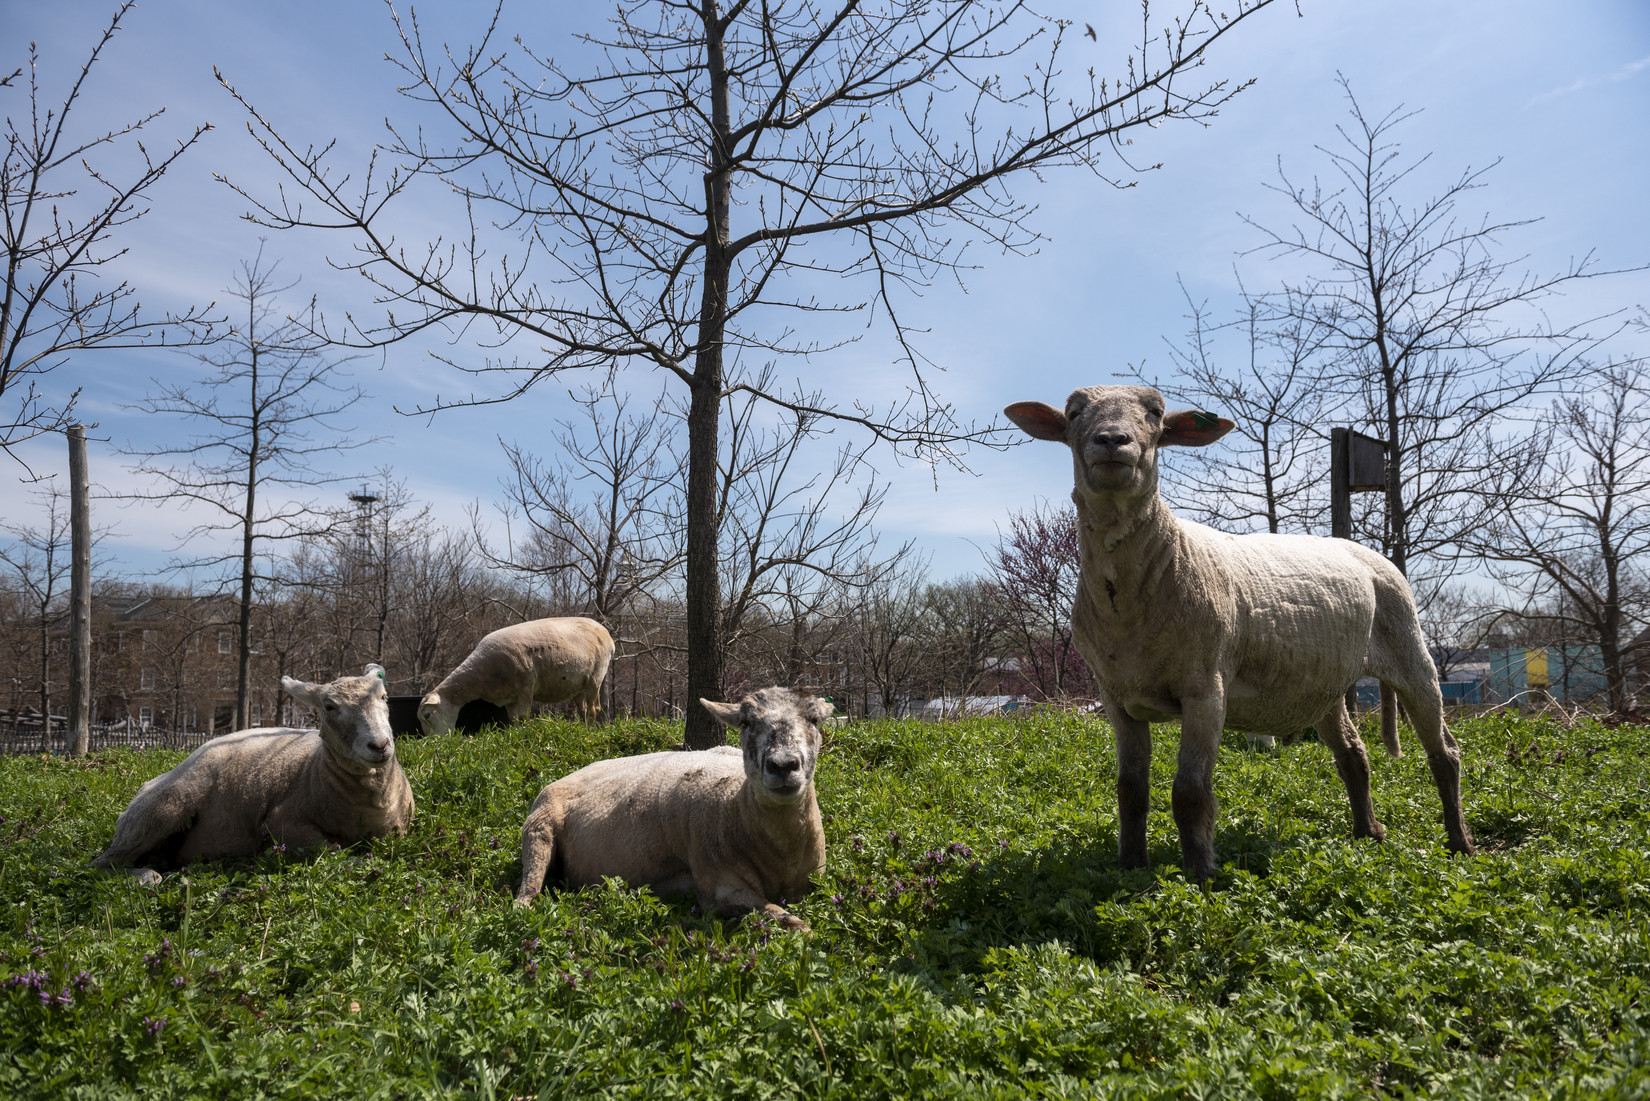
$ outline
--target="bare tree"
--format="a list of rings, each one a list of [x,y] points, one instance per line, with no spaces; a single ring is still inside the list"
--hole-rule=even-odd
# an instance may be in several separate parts
[[[1194,448],[1164,451],[1164,463],[1171,476],[1176,511],[1223,530],[1308,533],[1323,528],[1327,505],[1328,431],[1323,412],[1331,404],[1321,379],[1321,354],[1328,329],[1301,318],[1267,319],[1265,306],[1244,292],[1238,316],[1221,324],[1211,320],[1207,305],[1187,298],[1191,327],[1180,346],[1170,344],[1170,356],[1183,381],[1174,388],[1181,398],[1227,414],[1237,425],[1217,449]],[[1224,358],[1222,339],[1238,344],[1235,367]]]
[[[1418,559],[1429,558],[1436,583],[1448,570],[1455,546],[1473,527],[1477,485],[1493,470],[1485,434],[1586,369],[1586,355],[1597,342],[1587,335],[1587,324],[1555,325],[1540,310],[1542,302],[1580,280],[1601,275],[1590,255],[1551,275],[1530,275],[1500,253],[1501,238],[1528,222],[1465,220],[1456,207],[1483,185],[1488,169],[1467,170],[1436,195],[1413,197],[1415,174],[1429,158],[1405,158],[1393,133],[1414,114],[1399,107],[1378,118],[1365,114],[1343,79],[1351,122],[1338,128],[1338,147],[1318,147],[1328,162],[1329,178],[1296,185],[1282,169],[1273,189],[1291,204],[1300,220],[1284,232],[1274,231],[1246,218],[1265,236],[1260,251],[1304,265],[1306,274],[1261,297],[1268,325],[1324,335],[1322,376],[1328,389],[1353,395],[1342,412],[1389,440],[1385,506],[1363,511],[1362,532],[1407,574]]]
[[[865,460],[868,445],[839,447],[828,465],[819,465],[816,452],[829,420],[808,410],[782,410],[777,423],[762,424],[759,414],[769,408],[751,391],[728,396],[724,417],[727,430],[718,467],[718,505],[715,522],[720,539],[722,618],[719,636],[727,650],[735,651],[785,614],[795,614],[792,631],[805,629],[808,615],[834,589],[885,574],[912,553],[910,543],[896,548],[879,560],[879,540],[872,525],[888,490]],[[771,375],[765,371],[755,379],[760,386],[771,385]],[[684,418],[691,436],[691,416]]]
[[[679,567],[681,560],[680,467],[671,451],[673,422],[657,402],[640,416],[628,412],[625,396],[588,390],[578,400],[585,414],[583,425],[565,421],[551,438],[562,454],[551,466],[514,444],[503,444],[511,470],[503,486],[507,547],[495,554],[476,516],[472,518],[478,544],[489,563],[522,573],[563,575],[576,581],[577,600],[594,619],[613,629],[623,608]],[[519,537],[511,529],[518,516],[526,529]]]
[[[1644,557],[1650,550],[1650,378],[1642,361],[1610,363],[1599,369],[1586,393],[1559,399],[1533,431],[1495,446],[1493,474],[1480,489],[1483,511],[1467,545],[1490,560],[1496,578],[1525,594],[1525,604],[1514,612],[1565,628],[1563,634],[1596,642],[1600,649],[1612,712],[1623,713],[1627,705],[1626,670],[1630,638],[1650,617]]]
[[[234,722],[237,730],[248,725],[252,613],[256,586],[270,575],[257,564],[270,542],[294,539],[327,527],[333,520],[315,502],[277,495],[281,491],[300,494],[342,478],[317,466],[318,461],[363,445],[347,438],[336,420],[363,396],[359,388],[343,382],[338,371],[346,359],[328,358],[309,335],[310,327],[281,313],[278,297],[295,285],[276,282],[277,262],[265,262],[261,245],[256,258],[244,262],[228,293],[238,304],[239,316],[216,350],[196,357],[215,370],[207,377],[184,384],[153,383],[157,391],[132,408],[144,413],[188,418],[198,429],[197,434],[154,447],[122,449],[139,459],[132,470],[155,480],[157,490],[127,496],[138,501],[184,501],[205,506],[209,515],[185,536],[183,544],[194,552],[200,537],[228,531],[239,537],[233,551],[194,553],[182,564],[192,568],[234,567],[238,575],[238,673]]]
[[[0,299],[0,448],[7,451],[38,434],[63,430],[73,419],[79,388],[56,400],[41,390],[41,380],[76,352],[128,348],[147,344],[210,339],[209,307],[158,316],[142,311],[135,285],[117,277],[116,264],[126,251],[113,240],[121,230],[148,212],[151,193],[166,171],[212,127],[201,122],[162,155],[152,154],[140,135],[165,112],[161,108],[109,129],[76,130],[77,104],[105,47],[112,41],[133,2],[120,5],[56,107],[42,84],[41,62],[31,41],[27,65],[27,109],[6,112],[4,157],[0,164],[0,239],[7,259]],[[13,95],[23,90],[23,66],[0,81]]]
[[[868,567],[859,584],[849,590],[853,600],[852,635],[861,672],[863,714],[872,715],[869,696],[874,690],[881,716],[896,717],[910,695],[924,661],[919,642],[925,610],[922,599],[922,586],[927,564],[925,559],[912,557],[897,564],[894,568],[877,571]]]
[[[607,35],[582,38],[595,67],[575,74],[520,43],[513,55],[496,42],[498,15],[478,44],[455,53],[428,48],[415,18],[400,20],[407,96],[428,106],[450,137],[425,124],[395,128],[381,152],[397,166],[350,175],[333,164],[331,149],[288,140],[244,98],[254,132],[295,186],[274,198],[237,187],[263,225],[326,227],[350,233],[359,254],[344,266],[361,274],[387,308],[382,322],[350,321],[333,338],[368,348],[476,323],[493,326],[499,343],[523,335],[544,351],[525,360],[502,355],[473,370],[506,374],[499,392],[435,405],[507,400],[567,370],[656,369],[685,388],[689,425],[686,603],[689,641],[689,698],[718,697],[723,673],[716,510],[720,420],[728,393],[741,390],[797,413],[834,418],[937,461],[955,460],[957,447],[997,439],[988,428],[959,423],[931,386],[929,369],[902,314],[904,292],[962,266],[970,237],[1021,252],[1038,239],[1009,184],[1062,165],[1086,168],[1113,185],[1134,168],[1121,149],[1133,129],[1174,119],[1206,119],[1243,86],[1217,82],[1184,87],[1215,41],[1272,0],[1237,0],[1223,12],[1192,0],[1185,16],[1154,28],[1147,12],[1119,77],[1068,78],[1062,71],[1066,23],[1041,18],[1020,2],[896,0],[888,5],[631,0],[618,6]],[[848,407],[813,399],[811,386],[760,388],[733,368],[739,351],[807,356],[827,351],[839,338],[796,336],[794,320],[862,309],[885,320],[907,373],[905,398],[882,404],[860,394]],[[439,241],[410,250],[395,236],[395,214],[425,180],[447,188],[469,220],[458,245]],[[725,737],[708,713],[689,707],[688,744],[704,747]],[[864,282],[864,301],[836,301],[846,279]]]
[[[45,737],[49,740],[51,728],[52,666],[51,631],[66,622],[67,610],[65,588],[70,569],[70,521],[67,494],[53,485],[41,494],[46,504],[45,528],[8,524],[3,528],[14,540],[14,546],[0,549],[0,560],[11,569],[10,585],[27,606],[35,637],[38,663],[38,699]]]
[[[928,585],[924,590],[925,620],[925,671],[935,686],[935,696],[962,697],[977,694],[980,686],[990,675],[1005,673],[1002,660],[1005,648],[1004,623],[998,590],[989,581],[978,577],[964,577],[949,582]]]

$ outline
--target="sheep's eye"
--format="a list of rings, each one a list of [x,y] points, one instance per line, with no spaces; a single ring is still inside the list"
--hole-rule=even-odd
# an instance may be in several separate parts
[[[1151,419],[1155,421],[1161,420],[1163,415],[1162,410],[1152,409],[1147,409],[1147,416]]]
[[[338,711],[338,706],[334,703],[329,701],[324,704],[324,709],[330,712]]]

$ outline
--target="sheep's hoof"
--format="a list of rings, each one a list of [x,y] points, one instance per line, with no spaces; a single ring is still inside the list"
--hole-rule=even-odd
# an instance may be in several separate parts
[[[779,924],[783,930],[805,933],[812,931],[806,922],[792,914],[786,913],[779,920]]]
[[[141,886],[152,888],[157,887],[161,884],[163,876],[154,869],[134,869],[130,874],[131,879]]]
[[[515,897],[513,905],[518,908],[526,909],[531,907],[538,892],[528,893],[523,892]]]

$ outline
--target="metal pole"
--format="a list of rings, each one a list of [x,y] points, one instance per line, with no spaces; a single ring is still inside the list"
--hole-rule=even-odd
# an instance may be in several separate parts
[[[90,566],[89,484],[85,426],[77,424],[68,427],[71,502],[71,631],[69,661],[68,754],[78,758],[88,753],[91,697]]]

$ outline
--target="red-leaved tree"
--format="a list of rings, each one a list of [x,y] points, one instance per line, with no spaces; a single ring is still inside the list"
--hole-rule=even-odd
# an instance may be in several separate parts
[[[1000,534],[997,549],[989,558],[990,582],[998,593],[1002,629],[1027,690],[1047,698],[1094,697],[1097,693],[1093,677],[1074,645],[1070,620],[1079,581],[1078,522],[1074,508],[1050,509],[1046,505],[1011,515],[1007,532]]]

